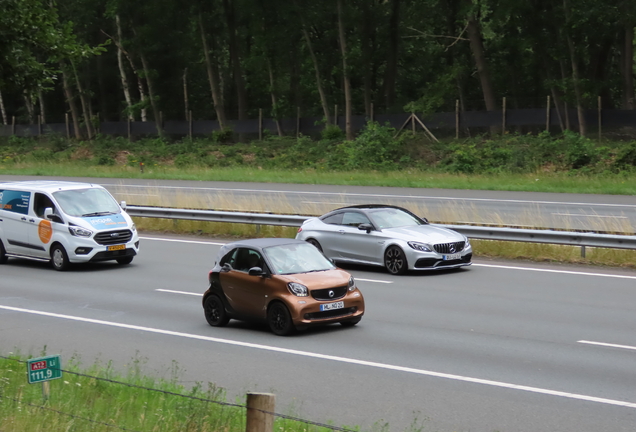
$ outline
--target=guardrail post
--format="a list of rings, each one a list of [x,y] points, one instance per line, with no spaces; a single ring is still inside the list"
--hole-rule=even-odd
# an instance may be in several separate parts
[[[275,409],[275,395],[270,393],[247,393],[247,407],[246,432],[273,432],[274,418],[273,413]]]
[[[586,257],[586,246],[584,245],[582,246],[581,247],[581,257],[584,258]]]

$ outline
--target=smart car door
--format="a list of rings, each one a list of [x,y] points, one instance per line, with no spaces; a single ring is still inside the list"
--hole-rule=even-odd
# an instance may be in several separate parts
[[[225,294],[231,306],[237,314],[248,317],[259,318],[263,318],[267,296],[267,278],[260,276],[255,276],[249,275],[249,269],[255,267],[262,267],[264,265],[259,253],[255,250],[248,248],[237,248],[236,252],[229,263],[232,268],[228,271],[220,273],[220,280]]]

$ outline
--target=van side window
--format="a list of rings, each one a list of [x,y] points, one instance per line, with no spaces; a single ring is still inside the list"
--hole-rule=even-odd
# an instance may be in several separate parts
[[[44,210],[47,208],[52,208],[54,213],[56,213],[56,208],[51,199],[47,195],[40,193],[35,193],[34,202],[34,211],[36,215],[40,218],[44,218]]]

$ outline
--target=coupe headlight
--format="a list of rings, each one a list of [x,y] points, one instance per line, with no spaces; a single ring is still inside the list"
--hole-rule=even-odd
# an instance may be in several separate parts
[[[407,244],[412,248],[419,251],[426,252],[433,252],[433,249],[431,245],[418,242],[414,242],[412,241]]]
[[[71,235],[81,237],[88,237],[92,236],[93,232],[90,230],[77,226],[69,226],[68,228]]]
[[[353,277],[350,277],[348,284],[348,289],[349,291],[353,291],[357,288],[356,287],[355,281]]]
[[[465,248],[469,247],[470,245],[470,243],[469,238],[465,236]]]
[[[289,284],[288,282],[288,288],[293,294],[297,296],[302,297],[308,296],[308,288],[305,286],[299,283],[294,282],[290,282]]]

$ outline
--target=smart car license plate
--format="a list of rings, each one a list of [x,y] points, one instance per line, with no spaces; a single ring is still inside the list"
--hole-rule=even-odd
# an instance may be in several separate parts
[[[339,302],[329,303],[320,305],[320,310],[322,311],[326,311],[344,308],[344,303],[345,302],[341,301]]]
[[[127,247],[123,244],[119,245],[108,246],[107,249],[109,251],[123,250]]]
[[[443,256],[443,260],[457,260],[461,259],[461,255],[460,253],[456,253],[456,254],[445,255]]]

